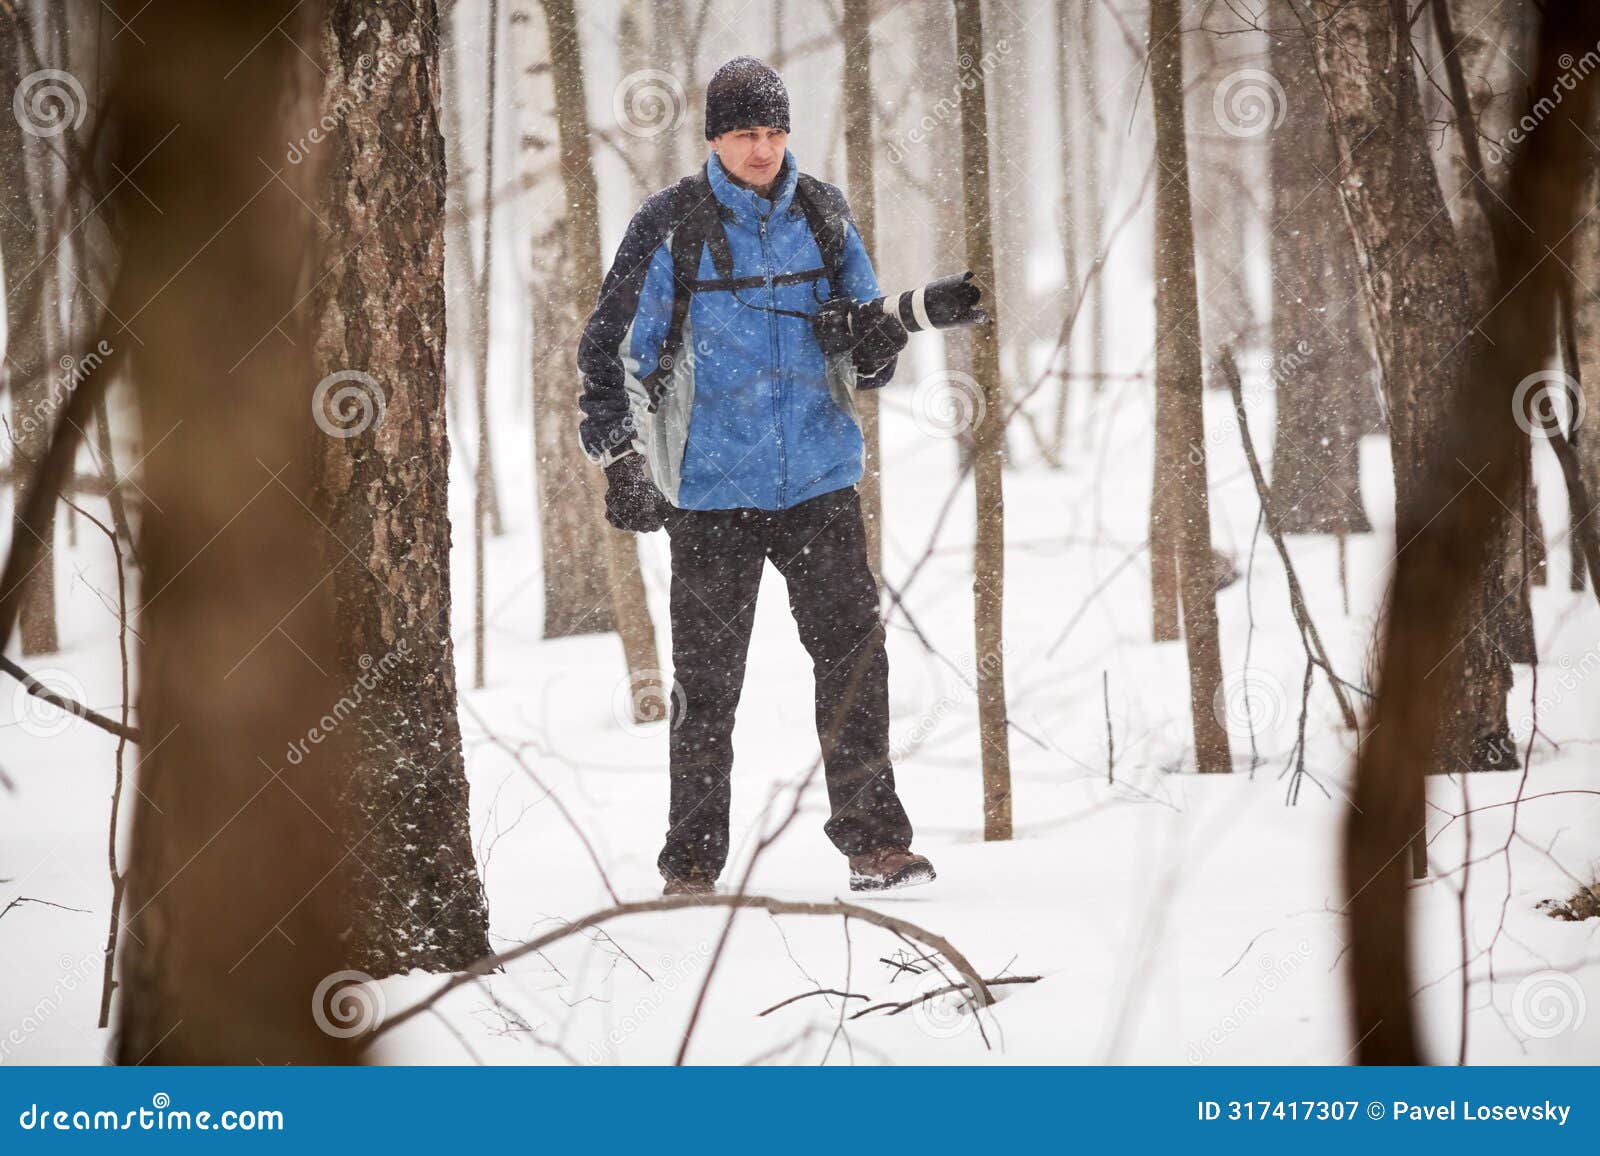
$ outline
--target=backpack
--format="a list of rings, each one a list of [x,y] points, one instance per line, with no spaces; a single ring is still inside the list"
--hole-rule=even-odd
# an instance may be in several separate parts
[[[673,304],[668,330],[661,344],[656,367],[643,380],[654,410],[682,347],[684,326],[695,291],[726,290],[765,287],[766,276],[733,277],[733,258],[722,219],[725,208],[717,201],[704,168],[670,186],[668,216],[673,277]],[[854,224],[846,200],[837,189],[803,173],[798,175],[793,200],[805,217],[822,257],[822,268],[777,275],[771,279],[774,285],[813,282],[826,275],[833,295],[841,293],[839,272],[849,224]],[[709,279],[697,278],[702,255],[708,245],[717,277]]]

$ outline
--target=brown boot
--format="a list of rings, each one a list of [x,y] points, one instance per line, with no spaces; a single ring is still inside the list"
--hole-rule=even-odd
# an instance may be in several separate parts
[[[684,876],[666,875],[663,895],[667,897],[690,895],[710,895],[716,893],[716,879],[702,872],[692,871]]]
[[[932,881],[937,877],[933,867],[927,858],[902,847],[886,847],[849,858],[851,874],[849,887],[853,891],[873,891],[911,886]]]

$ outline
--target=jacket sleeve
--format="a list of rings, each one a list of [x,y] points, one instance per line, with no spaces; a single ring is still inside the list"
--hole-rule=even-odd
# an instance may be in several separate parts
[[[673,289],[670,249],[665,239],[669,227],[667,190],[648,198],[631,220],[578,342],[577,365],[582,379],[580,437],[585,452],[593,456],[632,441],[636,434],[627,389],[628,374],[638,374],[640,361],[653,363],[670,321]]]
[[[845,240],[840,261],[841,289],[853,300],[864,303],[872,301],[883,295],[878,283],[869,257],[852,215],[847,218]],[[859,375],[856,383],[858,389],[878,389],[890,383],[897,365],[898,357],[892,359],[871,376]]]

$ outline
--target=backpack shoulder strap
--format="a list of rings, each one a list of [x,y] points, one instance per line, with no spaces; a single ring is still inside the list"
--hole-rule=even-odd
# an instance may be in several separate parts
[[[842,292],[840,274],[848,226],[855,225],[845,197],[837,187],[803,173],[797,177],[794,200],[806,218],[820,252],[832,295],[837,296]]]
[[[709,246],[717,274],[725,278],[732,275],[733,258],[720,215],[720,206],[712,190],[704,168],[685,177],[669,188],[668,209],[669,246],[673,272],[673,302],[669,326],[661,345],[656,366],[644,381],[653,396],[658,394],[663,379],[671,372],[683,343],[683,331],[694,292],[697,286],[702,253]]]

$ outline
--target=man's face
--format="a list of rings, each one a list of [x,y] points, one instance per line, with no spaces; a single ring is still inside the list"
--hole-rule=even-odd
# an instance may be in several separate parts
[[[725,170],[736,180],[761,192],[766,192],[778,174],[785,153],[788,131],[768,127],[755,127],[732,130],[712,139],[712,144]]]

